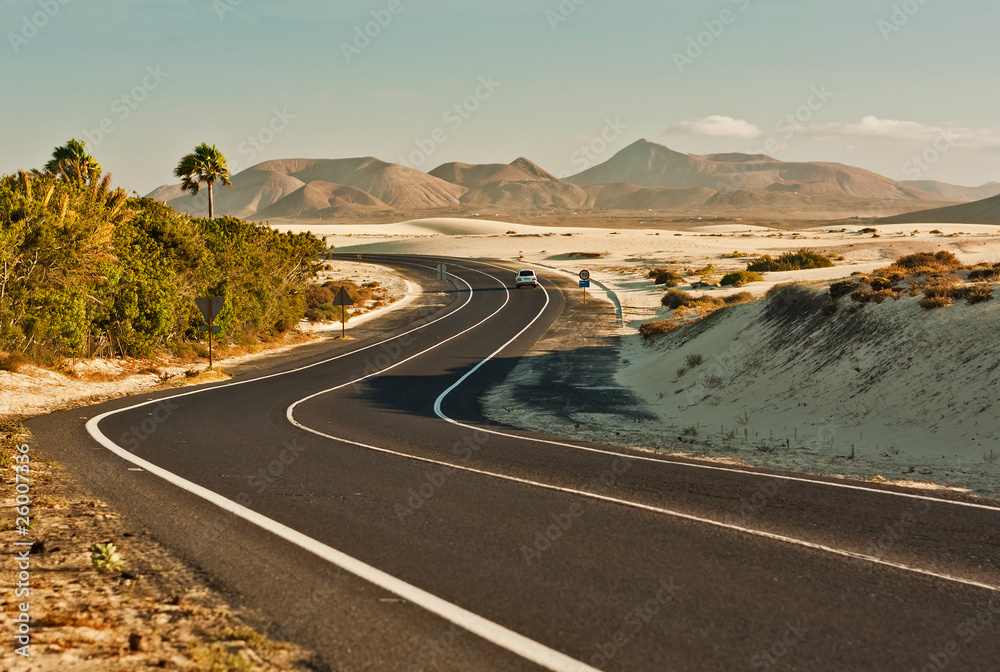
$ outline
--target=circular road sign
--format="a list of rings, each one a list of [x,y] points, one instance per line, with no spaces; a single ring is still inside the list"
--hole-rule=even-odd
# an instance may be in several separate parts
[[[589,280],[590,276],[590,275],[589,271],[585,270],[581,270],[579,274],[580,279],[584,281]]]

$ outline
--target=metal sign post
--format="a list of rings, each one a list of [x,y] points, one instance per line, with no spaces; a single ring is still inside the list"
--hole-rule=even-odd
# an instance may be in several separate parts
[[[447,274],[447,267],[444,263],[437,266],[438,277],[440,285],[439,289],[442,294],[443,292],[443,282]]]
[[[211,370],[214,364],[213,347],[213,334],[217,332],[221,332],[221,327],[214,326],[214,320],[221,311],[225,303],[225,299],[220,297],[213,297],[209,298],[195,298],[196,304],[203,315],[208,324],[208,327],[198,327],[202,331],[207,331],[209,335],[209,369]]]
[[[579,272],[580,282],[580,286],[583,290],[584,305],[587,303],[587,295],[586,291],[590,286],[590,274],[588,270],[583,270]]]
[[[346,291],[346,290],[342,285],[335,298],[332,302],[332,305],[341,307],[342,320],[342,338],[346,338],[346,312],[347,306],[355,305],[353,300]]]

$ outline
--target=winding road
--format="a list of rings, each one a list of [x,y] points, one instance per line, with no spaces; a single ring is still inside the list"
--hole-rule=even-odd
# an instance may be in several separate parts
[[[41,455],[65,463],[80,480],[188,561],[203,569],[236,601],[260,611],[274,633],[314,649],[332,670],[629,670],[1000,670],[1000,507],[992,503],[871,484],[765,472],[586,443],[498,426],[481,417],[476,398],[499,381],[564,312],[575,282],[541,270],[538,290],[514,290],[512,266],[483,261],[386,256],[366,260],[394,267],[427,290],[411,305],[355,329],[354,340],[326,342],[324,350],[272,369],[204,388],[165,391],[37,418],[28,423]],[[439,295],[433,267],[447,262],[452,285]]]

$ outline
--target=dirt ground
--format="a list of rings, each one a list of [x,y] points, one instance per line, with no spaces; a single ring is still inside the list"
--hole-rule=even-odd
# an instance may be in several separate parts
[[[186,567],[181,561],[102,502],[89,497],[57,466],[32,459],[30,436],[17,433],[16,424],[6,422],[0,461],[3,465],[1,544],[5,551],[2,571],[5,587],[0,607],[6,635],[0,653],[0,669],[16,672],[121,672],[154,669],[189,670],[317,670],[312,654],[290,644],[271,640],[253,628],[254,614],[236,614],[200,573]],[[30,523],[25,536],[18,529],[14,468],[19,453],[14,446],[28,444],[27,460],[23,462],[30,500]],[[101,571],[92,559],[94,544],[113,542],[124,563]],[[26,626],[28,632],[17,642],[18,626]],[[27,623],[15,622],[21,613],[27,614]]]

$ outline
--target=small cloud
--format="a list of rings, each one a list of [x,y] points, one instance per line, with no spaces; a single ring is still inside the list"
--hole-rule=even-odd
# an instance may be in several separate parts
[[[704,118],[692,121],[684,121],[669,128],[665,133],[675,135],[695,135],[713,137],[748,139],[759,137],[762,133],[761,129],[749,122],[744,120],[721,115],[711,115]]]
[[[844,123],[840,122],[802,126],[796,127],[796,132],[804,135],[829,138],[839,137],[883,139],[923,145],[942,139],[952,146],[979,149],[1000,147],[1000,129],[992,128],[973,129],[956,123],[943,126],[925,124],[918,122],[894,119],[882,119],[872,115],[863,117],[859,122]]]

